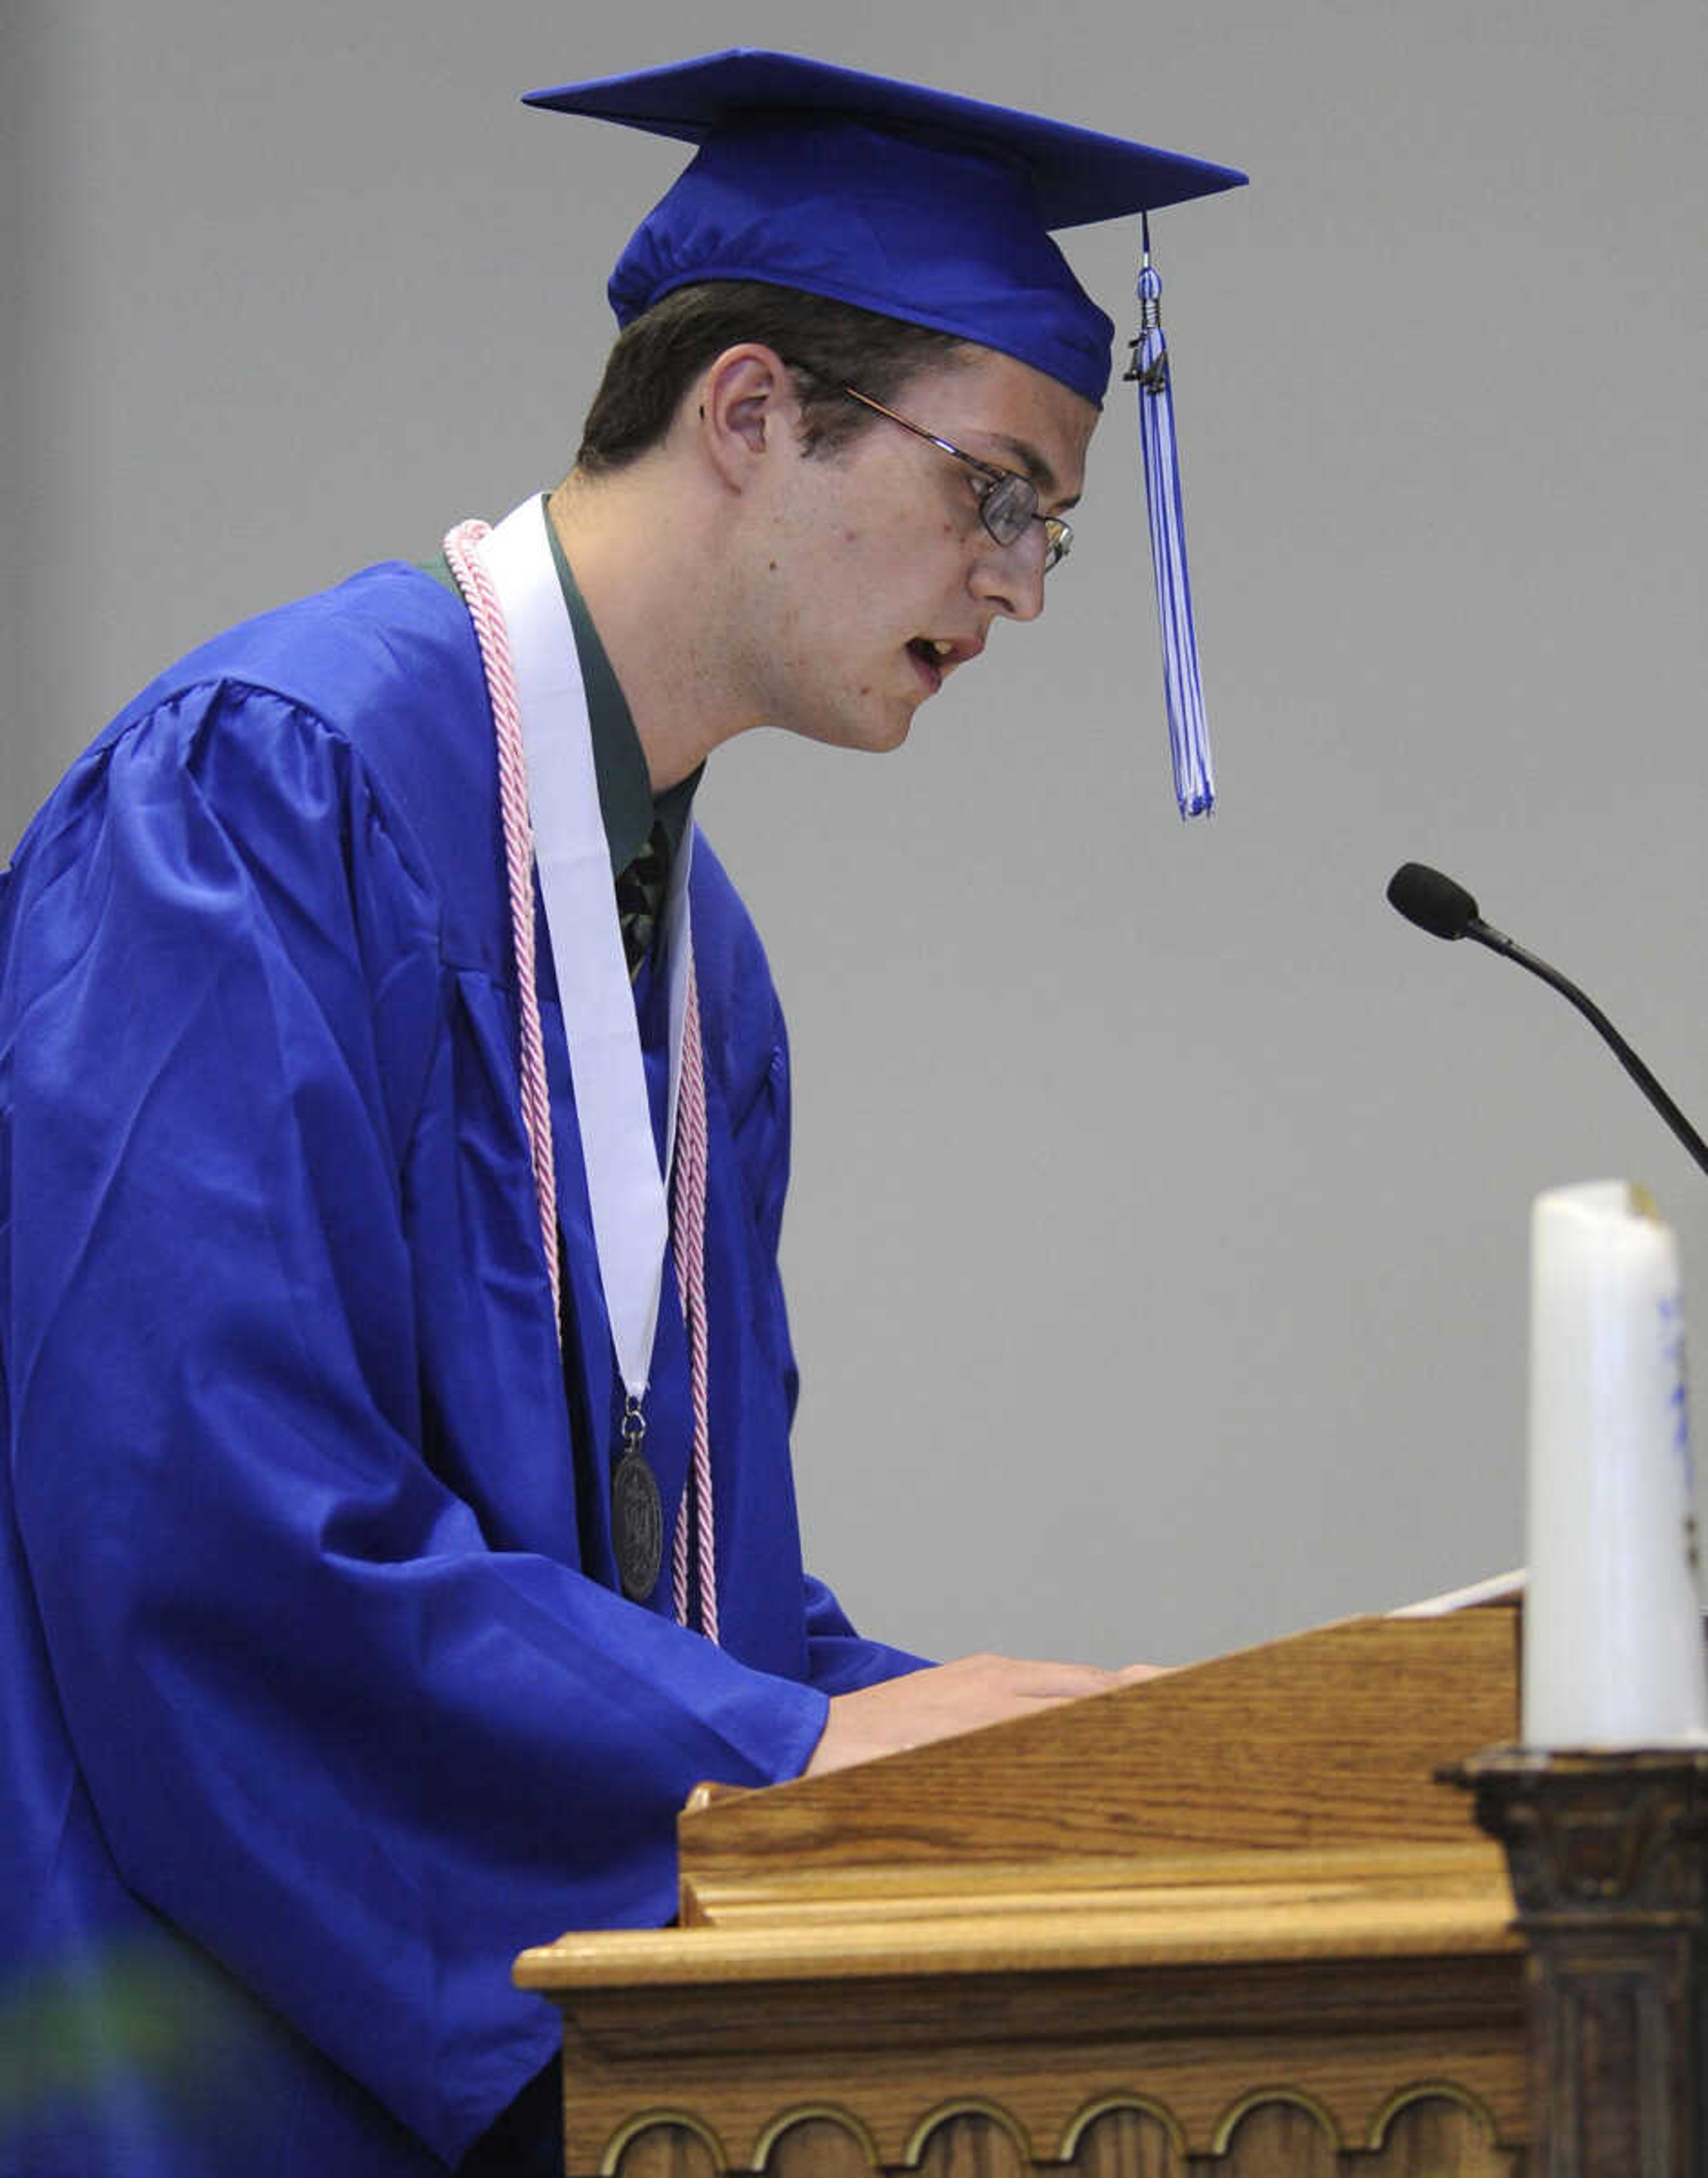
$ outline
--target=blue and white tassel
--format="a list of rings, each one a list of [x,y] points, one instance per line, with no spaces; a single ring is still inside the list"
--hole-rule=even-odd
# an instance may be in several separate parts
[[[1143,223],[1143,261],[1136,288],[1141,315],[1127,378],[1136,382],[1144,471],[1164,666],[1164,686],[1177,798],[1183,818],[1209,813],[1214,803],[1214,785],[1208,745],[1184,534],[1180,482],[1167,349],[1160,322],[1161,279],[1151,264],[1147,217]]]

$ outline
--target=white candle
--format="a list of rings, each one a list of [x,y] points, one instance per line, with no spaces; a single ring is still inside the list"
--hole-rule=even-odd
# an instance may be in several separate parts
[[[1644,1190],[1615,1180],[1557,1189],[1538,1196],[1532,1212],[1528,1577],[1524,1620],[1523,1737],[1535,1748],[1634,1747],[1708,1743],[1708,1684],[1700,1614],[1684,1365],[1684,1332],[1677,1245]]]

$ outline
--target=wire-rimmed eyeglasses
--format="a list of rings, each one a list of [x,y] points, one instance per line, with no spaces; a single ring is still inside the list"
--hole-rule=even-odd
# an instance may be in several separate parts
[[[1047,573],[1068,555],[1072,539],[1071,526],[1063,518],[1040,512],[1037,490],[1026,476],[989,464],[846,383],[840,389],[845,397],[887,419],[956,460],[986,482],[977,502],[983,525],[994,541],[1005,548],[1017,544],[1034,519],[1043,524],[1045,540],[1043,570]]]

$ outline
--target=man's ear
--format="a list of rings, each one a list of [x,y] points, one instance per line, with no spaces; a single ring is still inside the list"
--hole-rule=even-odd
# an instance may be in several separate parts
[[[706,369],[692,397],[690,421],[704,455],[731,490],[744,490],[754,479],[757,465],[767,457],[791,449],[801,409],[789,371],[775,351],[761,343],[743,343],[724,351]]]

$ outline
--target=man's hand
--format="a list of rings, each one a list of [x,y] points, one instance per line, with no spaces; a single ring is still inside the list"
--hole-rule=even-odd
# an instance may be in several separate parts
[[[1157,1676],[1162,1667],[1138,1664],[1113,1672],[1092,1666],[977,1654],[831,1699],[825,1729],[804,1774],[813,1776]]]

